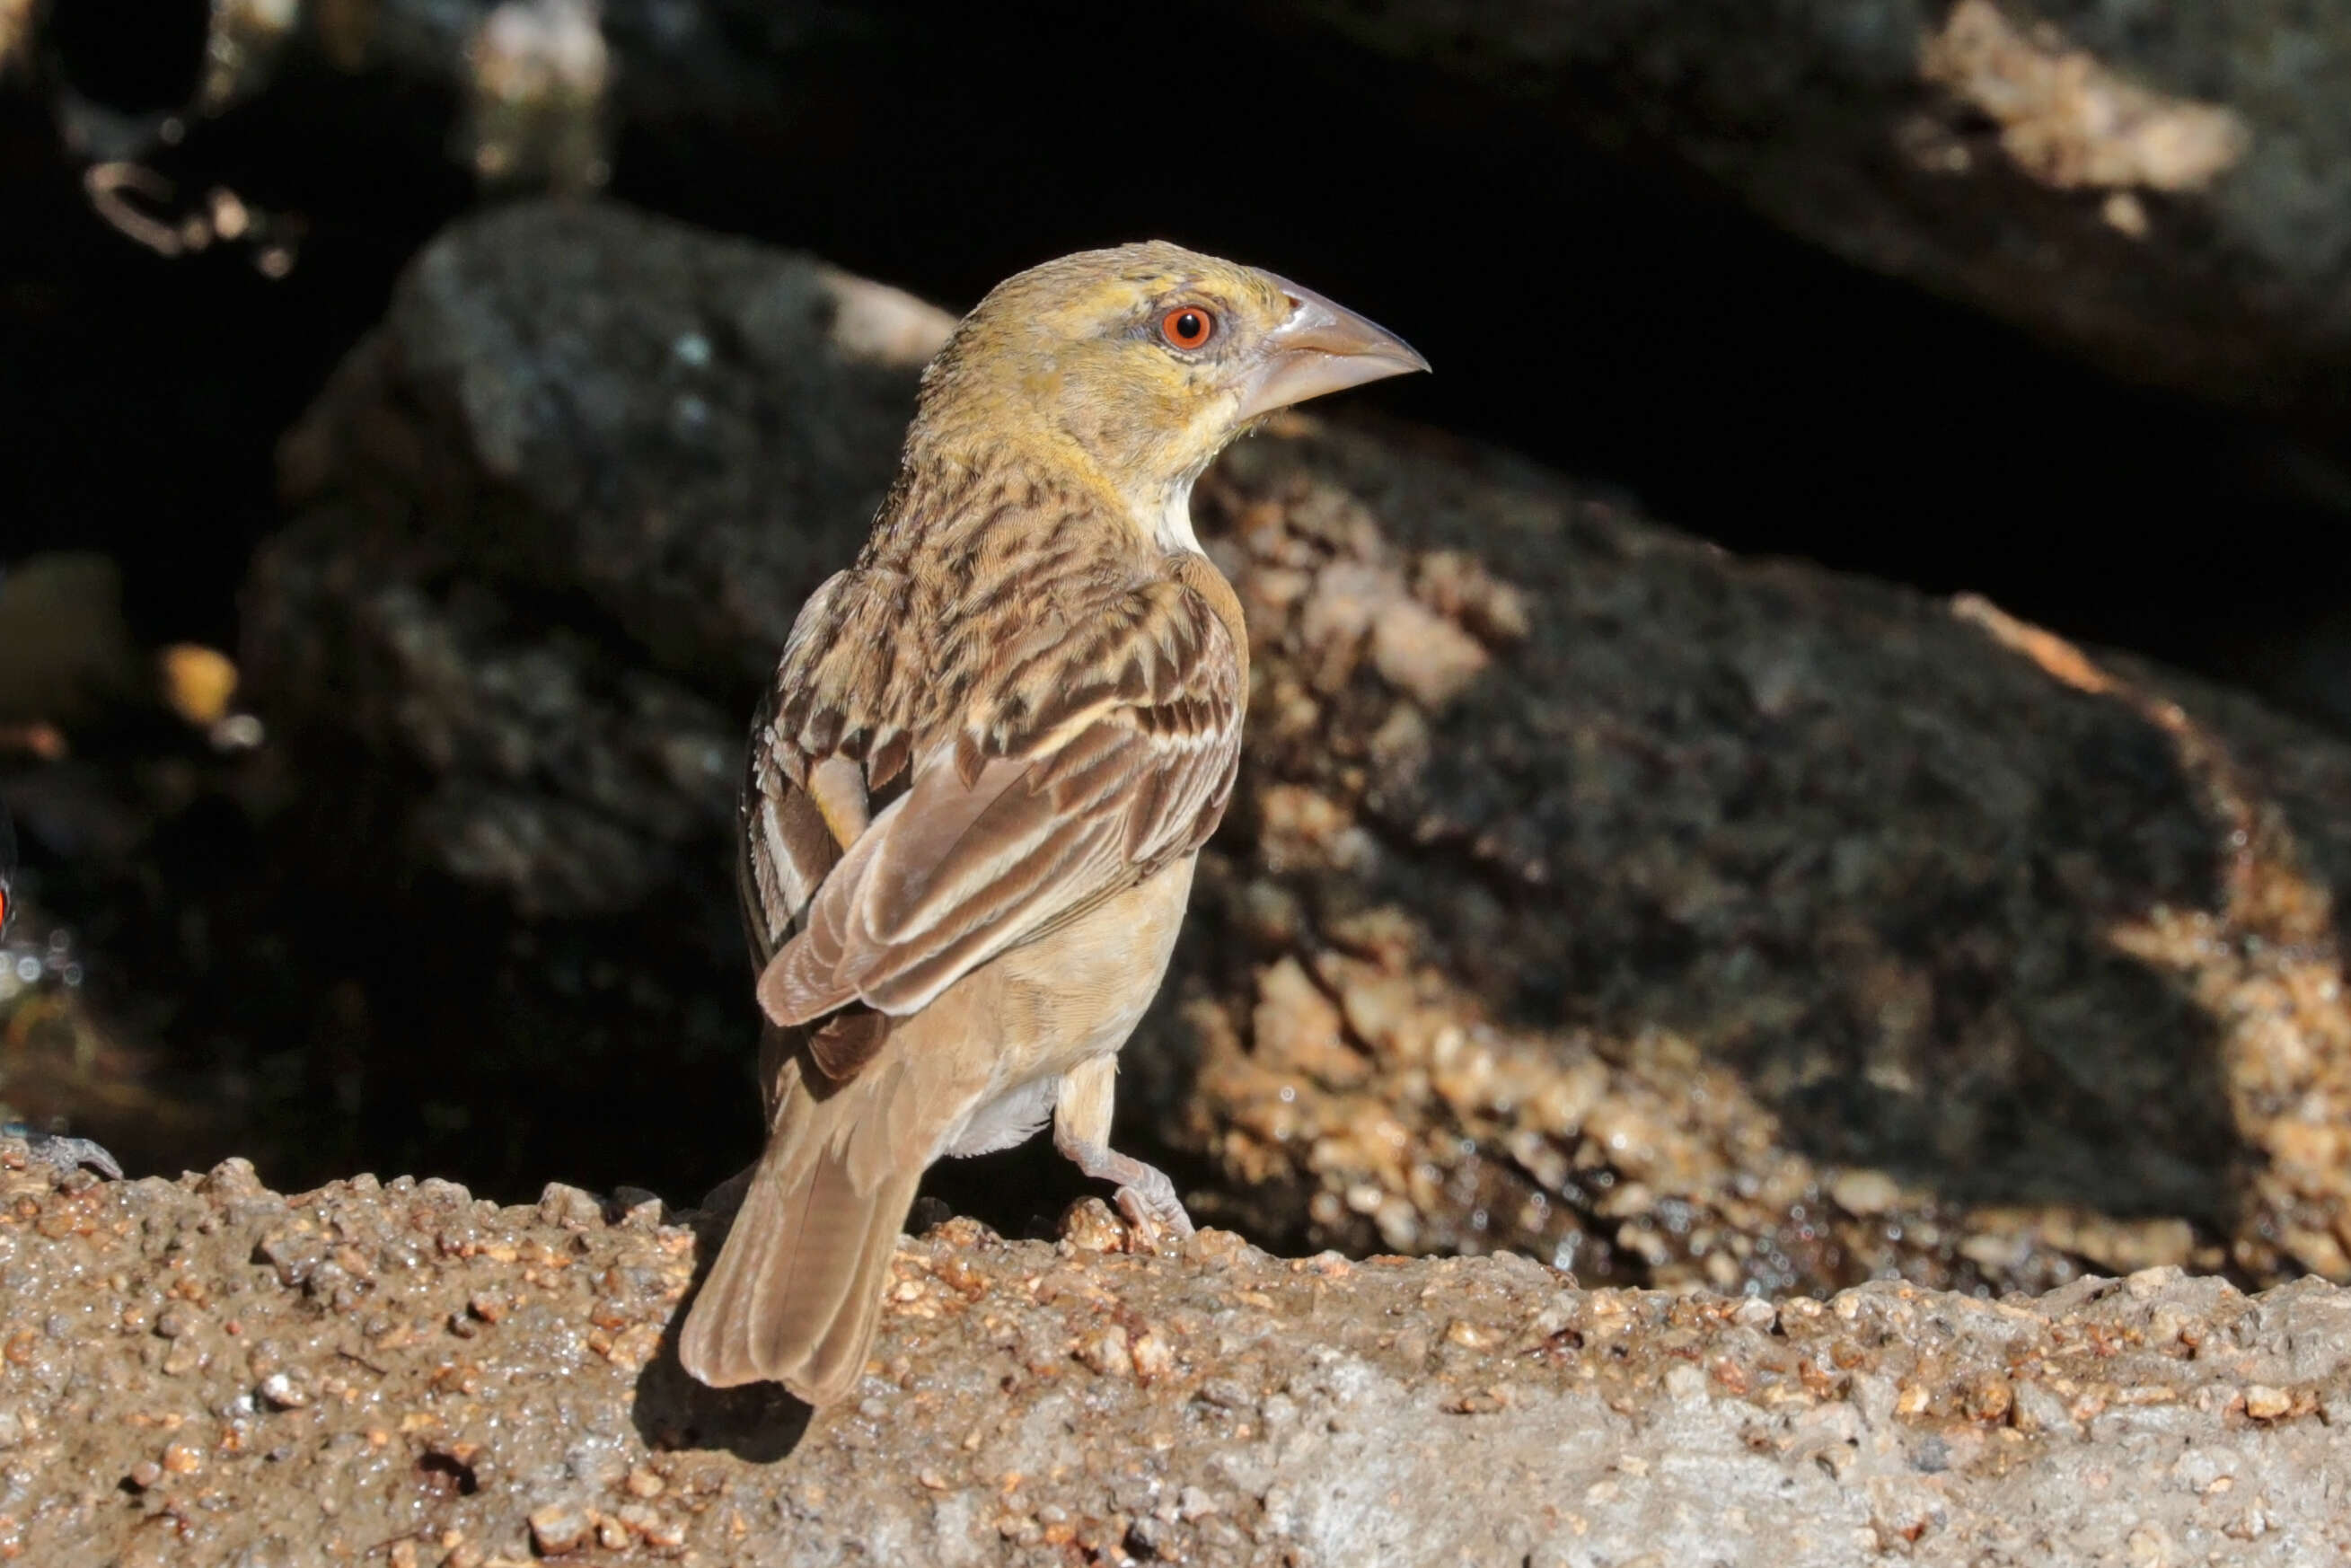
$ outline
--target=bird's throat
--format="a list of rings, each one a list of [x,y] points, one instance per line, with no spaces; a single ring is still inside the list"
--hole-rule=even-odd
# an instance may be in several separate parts
[[[1194,482],[1188,477],[1156,497],[1155,503],[1144,508],[1141,518],[1155,544],[1166,552],[1203,553],[1194,528],[1189,507]]]

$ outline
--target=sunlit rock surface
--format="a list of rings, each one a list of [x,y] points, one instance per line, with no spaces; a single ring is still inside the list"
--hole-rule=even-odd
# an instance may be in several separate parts
[[[959,1220],[901,1246],[873,1361],[845,1401],[815,1416],[770,1387],[716,1395],[684,1378],[668,1335],[708,1238],[648,1197],[630,1206],[557,1186],[535,1207],[499,1207],[446,1182],[362,1178],[293,1197],[269,1192],[238,1162],[177,1182],[54,1185],[0,1142],[0,1553],[38,1564],[371,1561],[480,1568],[538,1559],[721,1563],[1141,1562],[1238,1563],[1757,1562],[1817,1566],[1869,1562],[2315,1562],[2345,1549],[2351,1301],[2315,1281],[2252,1297],[2165,1269],[1993,1303],[1891,1283],[1782,1302],[1578,1288],[1528,1260],[1275,1259],[1214,1230],[1165,1257],[1098,1250],[1121,1231],[1098,1203],[1076,1211],[1061,1243],[1006,1241]]]

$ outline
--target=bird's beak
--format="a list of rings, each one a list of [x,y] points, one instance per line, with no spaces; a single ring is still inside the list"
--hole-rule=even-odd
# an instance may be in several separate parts
[[[1274,276],[1273,280],[1294,303],[1290,319],[1267,335],[1259,361],[1244,387],[1241,417],[1249,420],[1315,397],[1393,376],[1429,370],[1427,361],[1401,339],[1362,316],[1301,287]]]

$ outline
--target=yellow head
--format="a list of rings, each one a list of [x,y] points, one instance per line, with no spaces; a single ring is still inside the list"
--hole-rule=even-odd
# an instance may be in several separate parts
[[[1195,478],[1229,441],[1274,410],[1372,380],[1427,369],[1426,361],[1394,334],[1278,276],[1155,241],[1067,256],[1018,275],[995,287],[962,322],[925,374],[913,444],[944,454],[1008,443],[1047,451],[1094,471],[1144,517],[1182,504]]]

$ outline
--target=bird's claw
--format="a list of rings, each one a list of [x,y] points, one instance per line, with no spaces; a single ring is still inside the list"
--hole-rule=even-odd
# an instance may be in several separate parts
[[[86,1167],[113,1180],[123,1180],[124,1171],[112,1155],[100,1145],[90,1139],[36,1132],[22,1124],[11,1123],[0,1128],[0,1134],[18,1139],[25,1143],[29,1157],[51,1167],[61,1176]]]
[[[1134,1182],[1119,1187],[1114,1194],[1115,1201],[1137,1239],[1144,1242],[1150,1250],[1156,1251],[1162,1232],[1171,1232],[1178,1241],[1195,1235],[1195,1228],[1170,1179],[1155,1168],[1144,1166],[1144,1175]]]
[[[1117,1183],[1113,1197],[1134,1239],[1154,1251],[1162,1235],[1170,1231],[1179,1240],[1195,1235],[1195,1228],[1171,1179],[1158,1168],[1099,1144],[1065,1136],[1057,1124],[1056,1145],[1090,1177]]]

